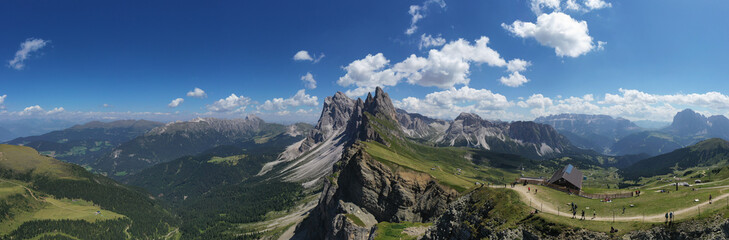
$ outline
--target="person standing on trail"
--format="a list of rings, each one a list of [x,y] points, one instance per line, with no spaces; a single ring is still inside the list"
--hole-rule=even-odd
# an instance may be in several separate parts
[[[709,203],[712,204],[712,196],[710,193],[709,198]]]
[[[583,209],[581,212],[581,220],[585,220],[585,212]]]
[[[668,223],[669,215],[669,213],[666,213],[665,216],[665,223]]]
[[[625,213],[626,208],[624,206],[622,209],[622,214],[626,214]]]
[[[674,213],[672,212],[669,213],[670,222],[672,223],[674,218]]]
[[[529,193],[531,188],[529,187],[528,187],[528,191]]]
[[[538,189],[536,187],[535,190],[535,194],[537,194]]]
[[[577,211],[576,213],[576,210],[573,209],[572,214],[573,212],[573,217],[571,218],[575,219]]]
[[[592,219],[595,219],[596,217],[596,212],[597,211],[593,210],[593,215]]]

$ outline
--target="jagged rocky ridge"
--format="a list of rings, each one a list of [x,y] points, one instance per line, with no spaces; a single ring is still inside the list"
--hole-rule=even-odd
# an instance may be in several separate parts
[[[375,141],[388,146],[390,140],[404,140],[404,135],[397,121],[397,113],[388,95],[378,87],[373,98],[370,94],[364,102],[360,99],[356,100],[345,133],[351,138],[340,160],[333,166],[331,178],[325,181],[323,192],[317,206],[297,229],[294,239],[369,239],[374,231],[373,227],[377,222],[386,221],[396,222],[407,221],[415,222],[432,221],[444,212],[449,202],[456,198],[457,192],[438,184],[429,174],[406,170],[394,170],[369,156],[362,145],[356,141]]]
[[[610,116],[604,115],[570,114],[559,114],[542,117],[538,117],[534,121],[540,123],[549,124],[566,137],[576,146],[581,148],[594,150],[601,153],[607,154],[611,154],[611,147],[620,139],[628,135],[644,130],[627,119],[621,118],[614,118]]]
[[[378,87],[373,97],[370,93],[364,101],[360,99],[354,100],[339,92],[325,99],[321,116],[314,129],[307,134],[305,139],[288,147],[278,160],[266,164],[257,175],[264,175],[274,169],[288,181],[305,182],[305,186],[309,187],[317,185],[323,177],[331,173],[331,168],[340,158],[346,147],[358,139],[371,139],[387,145],[370,126],[371,120],[364,115],[369,114],[374,115],[379,114],[393,123],[398,133],[396,137],[403,138],[412,138],[442,146],[465,146],[506,153],[515,153],[535,159],[544,159],[556,156],[574,149],[568,140],[548,125],[531,122],[515,122],[511,123],[483,120],[477,114],[463,113],[453,121],[436,120],[416,113],[410,113],[394,107],[387,93]]]
[[[435,140],[439,145],[452,146],[460,146],[477,147],[492,151],[508,153],[516,153],[528,157],[536,159],[543,159],[553,157],[565,152],[573,149],[573,147],[567,138],[558,133],[554,128],[548,125],[531,122],[527,122],[519,121],[510,123],[484,120],[476,114],[468,113],[461,113],[450,125],[443,137]]]
[[[234,144],[243,141],[251,140],[255,138],[267,136],[275,136],[281,134],[296,134],[297,131],[283,125],[266,123],[260,118],[253,116],[249,116],[244,119],[231,119],[199,118],[189,121],[183,121],[173,122],[153,129],[142,136],[137,137],[116,147],[108,154],[97,161],[92,166],[99,171],[111,174],[122,172],[133,173],[158,163],[170,161],[183,156],[196,154],[217,146]]]

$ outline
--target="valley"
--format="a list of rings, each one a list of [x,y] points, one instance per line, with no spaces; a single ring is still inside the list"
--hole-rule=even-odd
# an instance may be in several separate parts
[[[697,134],[676,133],[676,123],[663,130],[647,132],[626,120],[606,116],[562,115],[539,119],[535,122],[504,122],[485,120],[474,114],[463,113],[454,120],[437,120],[395,108],[387,93],[378,88],[364,99],[351,99],[340,92],[326,99],[319,121],[314,126],[302,123],[287,125],[267,123],[254,116],[236,120],[202,119],[164,124],[140,122],[91,123],[36,137],[28,137],[8,142],[46,149],[40,152],[26,146],[0,145],[0,205],[4,218],[0,234],[12,240],[16,236],[62,236],[81,239],[107,236],[111,239],[135,239],[139,237],[174,239],[370,239],[444,239],[457,233],[492,238],[520,238],[528,236],[553,240],[577,232],[596,235],[598,239],[635,236],[650,231],[679,231],[665,224],[665,212],[674,212],[677,225],[705,221],[721,222],[717,217],[729,212],[729,142],[699,129]],[[614,194],[641,191],[640,197],[590,199],[539,184],[511,184],[523,177],[545,180],[569,164],[580,171],[580,195]],[[613,148],[642,134],[665,139],[694,139],[667,148],[666,144],[629,144],[637,149],[652,149],[632,155],[614,155]],[[66,158],[48,147],[47,141],[55,141],[74,152],[89,152],[89,142],[97,159]],[[586,220],[571,219],[570,202],[585,211]],[[584,142],[572,143],[586,138],[611,140],[589,146]],[[63,140],[79,129],[74,134],[85,141]],[[142,124],[147,131],[123,126]]]

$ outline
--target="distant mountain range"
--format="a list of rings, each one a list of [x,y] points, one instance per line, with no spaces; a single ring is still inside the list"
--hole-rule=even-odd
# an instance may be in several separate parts
[[[94,121],[81,125],[76,125],[67,129],[54,131],[43,135],[17,138],[7,142],[9,144],[29,146],[39,151],[44,154],[69,162],[81,165],[89,165],[118,145],[139,136],[156,127],[162,126],[165,124],[143,120],[119,120],[121,121],[105,122]]]
[[[551,125],[568,138],[572,143],[581,148],[590,149],[609,155],[623,155],[646,154],[654,156],[670,152],[677,149],[688,146],[709,138],[716,138],[729,139],[729,119],[721,115],[706,117],[690,109],[686,109],[677,113],[669,126],[655,130],[644,129],[625,119],[611,117],[603,115],[563,114],[537,118],[535,121]]]
[[[671,152],[642,160],[622,169],[621,174],[629,179],[636,179],[640,177],[647,177],[666,174],[695,167],[721,167],[729,165],[729,142],[725,140],[717,138],[712,138],[688,147],[678,149]]]
[[[112,175],[122,176],[128,173],[135,173],[141,170],[159,163],[167,162],[186,155],[194,155],[217,146],[230,145],[253,140],[260,142],[264,142],[274,137],[284,134],[295,137],[303,138],[302,133],[307,131],[310,127],[305,124],[297,124],[289,126],[278,124],[267,123],[257,117],[251,115],[243,119],[230,119],[198,118],[191,121],[170,123],[153,129],[143,135],[121,144],[99,159],[91,165],[96,171],[102,172]]]

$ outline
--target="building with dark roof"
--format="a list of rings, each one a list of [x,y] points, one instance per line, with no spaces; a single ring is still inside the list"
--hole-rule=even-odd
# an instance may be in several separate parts
[[[580,191],[582,187],[583,173],[575,167],[570,164],[562,169],[554,173],[554,174],[546,183],[561,186],[570,189]]]

